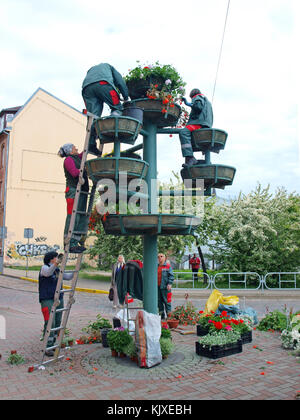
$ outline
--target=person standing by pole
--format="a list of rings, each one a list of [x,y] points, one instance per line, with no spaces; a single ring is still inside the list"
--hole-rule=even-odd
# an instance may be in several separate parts
[[[116,279],[117,275],[119,272],[125,265],[125,260],[123,255],[119,255],[118,258],[117,262],[114,264],[113,263],[111,279],[111,283],[110,287],[113,288],[113,308],[115,309],[119,303],[118,295],[117,290],[117,284]],[[123,307],[123,305],[120,305],[120,307]]]
[[[171,265],[166,263],[166,255],[162,253],[158,253],[158,258],[158,308],[161,319],[165,319],[171,311],[171,303],[168,298],[168,293],[171,293],[172,284],[174,280],[174,276],[173,271]]]

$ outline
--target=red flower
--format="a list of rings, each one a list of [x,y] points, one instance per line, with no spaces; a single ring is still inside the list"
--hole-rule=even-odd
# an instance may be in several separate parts
[[[222,317],[226,317],[227,315],[227,311],[222,311],[221,315]]]
[[[222,330],[223,326],[221,322],[215,322],[213,321],[215,328],[220,330],[221,328]]]

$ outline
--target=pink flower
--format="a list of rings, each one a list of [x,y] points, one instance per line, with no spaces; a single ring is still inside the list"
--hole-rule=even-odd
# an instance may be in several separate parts
[[[227,330],[232,330],[232,327],[228,325],[224,328]]]

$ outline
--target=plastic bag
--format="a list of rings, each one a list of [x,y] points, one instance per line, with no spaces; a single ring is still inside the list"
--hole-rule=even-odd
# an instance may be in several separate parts
[[[138,311],[136,319],[136,343],[138,356],[139,366],[149,368],[161,363],[162,357],[160,345],[161,327],[161,319],[159,315],[152,314],[142,310]]]
[[[122,327],[126,329],[128,329],[127,310],[128,309],[122,309],[114,316],[117,318],[119,318]],[[128,310],[129,324],[129,333],[130,335],[134,335],[135,333],[135,324],[134,320],[130,320],[131,318],[130,310]]]
[[[220,304],[227,305],[237,305],[239,302],[239,298],[236,296],[229,296],[225,297],[219,290],[215,289],[211,294],[208,299],[205,306],[204,315],[208,314],[212,312],[216,312]]]

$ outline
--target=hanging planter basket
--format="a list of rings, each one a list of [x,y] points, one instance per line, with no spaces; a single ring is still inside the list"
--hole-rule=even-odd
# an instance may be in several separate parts
[[[223,189],[226,187],[224,186],[232,185],[236,170],[234,167],[227,166],[223,165],[205,164],[192,165],[194,166],[185,167],[181,171],[181,175],[183,180],[188,179],[204,179],[204,187],[205,189],[213,187]]]
[[[107,178],[112,179],[115,181],[120,178],[120,173],[126,174],[128,180],[134,179],[136,178],[140,179],[144,179],[147,173],[149,165],[148,163],[140,159],[126,158],[104,157],[90,160],[86,162],[86,168],[88,177],[94,182],[98,182],[99,180]]]
[[[155,85],[157,84],[160,91],[164,84],[164,78],[150,76],[150,77],[143,79],[141,79],[131,80],[126,83],[129,93],[129,95],[132,100],[137,99],[143,98],[147,98],[147,91],[151,88],[151,84]]]
[[[205,129],[194,130],[192,133],[192,147],[194,152],[202,151],[200,152],[210,151],[214,152],[219,153],[220,150],[224,149],[228,134],[225,131],[217,129],[211,129],[203,128]]]
[[[141,121],[130,117],[122,116],[110,116],[106,117],[100,118],[95,121],[95,125],[97,133],[100,139],[101,143],[112,143],[116,140],[120,141],[121,143],[134,144],[138,136],[142,126]]]
[[[138,107],[144,109],[144,122],[150,122],[155,124],[159,127],[165,127],[172,126],[176,125],[181,113],[181,108],[178,104],[174,104],[174,107],[168,107],[166,113],[162,112],[166,107],[161,100],[150,99],[140,99],[133,101]]]
[[[112,214],[108,214],[102,222],[106,234],[119,235],[142,235],[146,234],[161,235],[187,235],[192,234],[194,229],[201,223],[201,219],[194,216],[181,215],[147,214],[132,215]]]

